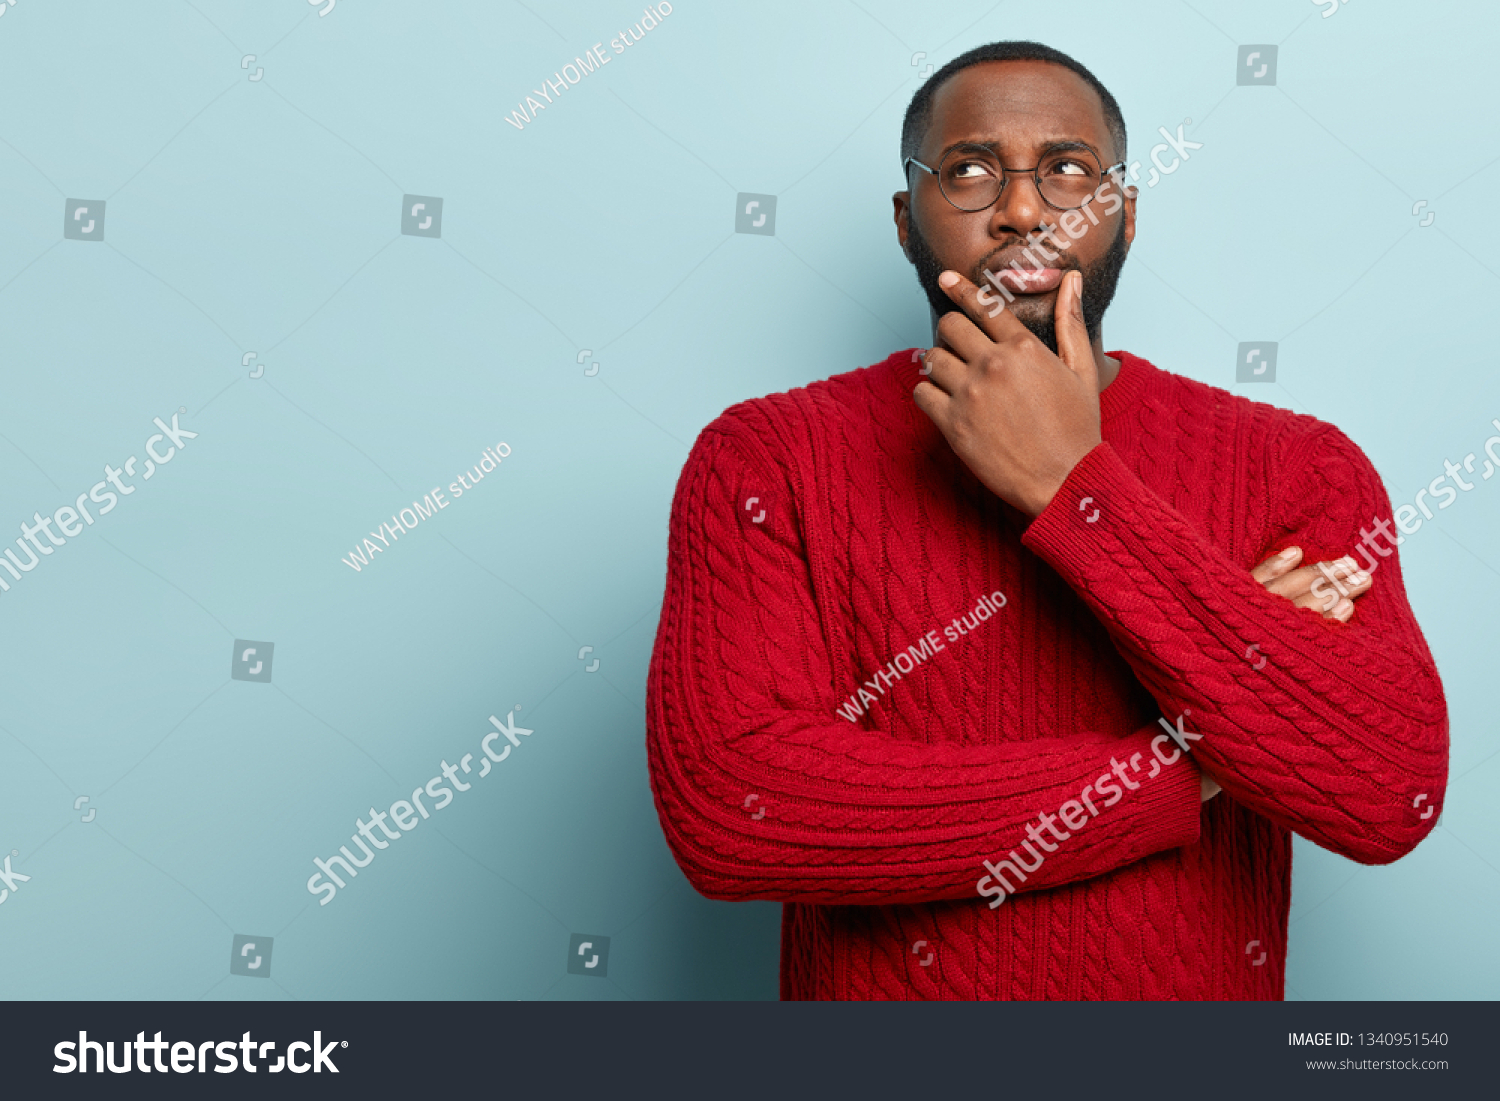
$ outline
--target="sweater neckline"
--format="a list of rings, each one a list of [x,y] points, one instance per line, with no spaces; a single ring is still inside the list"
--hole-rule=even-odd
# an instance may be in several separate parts
[[[1110,422],[1132,407],[1146,379],[1151,366],[1141,359],[1121,349],[1105,353],[1119,360],[1120,368],[1115,378],[1100,394],[1101,424]]]

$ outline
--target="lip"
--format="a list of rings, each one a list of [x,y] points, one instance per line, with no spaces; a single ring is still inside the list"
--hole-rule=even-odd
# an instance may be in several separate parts
[[[1026,257],[1022,248],[1008,248],[990,257],[985,267],[1011,293],[1019,295],[1036,295],[1048,293],[1057,289],[1065,273],[1065,269],[1053,266],[1036,267],[1034,257]]]
[[[1064,273],[1060,268],[1015,268],[1007,267],[995,273],[1000,283],[1015,294],[1026,295],[1043,294],[1057,289],[1060,284]]]

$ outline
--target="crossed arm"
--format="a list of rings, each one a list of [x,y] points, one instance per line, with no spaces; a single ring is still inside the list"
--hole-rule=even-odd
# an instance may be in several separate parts
[[[1035,518],[1022,539],[1077,591],[1112,637],[1117,649],[1168,716],[1192,712],[1204,736],[1196,748],[1198,765],[1240,802],[1332,850],[1364,862],[1387,862],[1409,851],[1432,827],[1414,808],[1441,804],[1447,773],[1447,713],[1437,670],[1406,600],[1393,549],[1366,542],[1393,563],[1377,583],[1359,574],[1341,601],[1326,601],[1327,578],[1354,571],[1350,562],[1292,571],[1264,561],[1250,578],[1123,464],[1099,433],[1099,352],[1085,330],[1078,273],[1068,273],[1054,307],[1058,354],[1051,353],[1015,317],[956,273],[946,272],[938,280],[965,312],[945,315],[914,398],[973,471],[993,492]],[[1281,542],[1310,549],[1309,558],[1332,557],[1372,535],[1363,524],[1389,533],[1390,502],[1367,458],[1342,434],[1326,427],[1295,447],[1273,510]],[[1112,501],[1114,515],[1083,533],[1072,518],[1084,496]],[[1315,602],[1336,625],[1302,614]],[[1257,645],[1271,660],[1252,664],[1244,659]]]
[[[1086,879],[1199,838],[1200,803],[1220,785],[1238,801],[1336,852],[1367,862],[1388,862],[1411,850],[1432,825],[1411,811],[1415,795],[1439,805],[1446,776],[1447,724],[1441,686],[1393,568],[1376,581],[1331,564],[1350,600],[1318,614],[1320,571],[1274,556],[1247,574],[1136,478],[1105,443],[1087,440],[1090,400],[1097,432],[1097,381],[1026,334],[980,332],[986,341],[950,340],[915,396],[972,470],[997,494],[1036,517],[1022,539],[1078,591],[1167,717],[1190,713],[1196,740],[1188,761],[1124,795],[1049,858],[1024,885],[1028,891]],[[1150,761],[1157,726],[975,746],[958,738],[917,741],[902,730],[857,728],[835,717],[836,686],[852,680],[845,656],[831,651],[823,632],[791,477],[761,442],[772,432],[752,412],[719,421],[699,438],[681,476],[672,509],[667,590],[648,681],[647,736],[653,790],[667,839],[690,881],[707,897],[872,904],[973,897],[982,861],[1021,845],[1037,810],[1059,807],[1138,753]],[[1317,441],[1309,472],[1339,471],[1335,483],[1285,503],[1277,543],[1330,559],[1352,544],[1354,525],[1388,505],[1375,474],[1353,445],[1335,432]],[[1118,501],[1137,523],[1096,523],[1084,538],[1071,520],[1083,495]],[[728,520],[752,493],[788,504],[748,533]],[[1028,440],[1005,410],[1017,408],[1036,430]],[[1082,333],[1082,317],[1058,342],[1066,354]],[[1244,659],[1253,643],[1268,660]]]

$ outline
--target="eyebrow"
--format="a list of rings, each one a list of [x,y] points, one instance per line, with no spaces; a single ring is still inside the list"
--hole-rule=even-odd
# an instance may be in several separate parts
[[[1090,151],[1102,166],[1104,159],[1100,151],[1090,143],[1077,138],[1055,139],[1045,143],[1041,147],[1042,153],[1059,148],[1081,148]],[[940,151],[939,160],[956,147],[966,145],[988,148],[1003,162],[999,140],[989,141],[974,141],[967,140],[954,142]]]

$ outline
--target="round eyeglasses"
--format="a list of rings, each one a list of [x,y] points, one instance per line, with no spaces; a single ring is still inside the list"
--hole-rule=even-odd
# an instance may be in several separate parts
[[[1073,142],[1049,146],[1033,168],[1006,169],[993,149],[986,145],[963,143],[947,149],[936,169],[908,156],[902,167],[905,172],[913,165],[936,177],[942,194],[952,206],[966,213],[986,210],[999,199],[1011,174],[1031,172],[1040,197],[1055,210],[1073,210],[1084,206],[1099,188],[1108,174],[1126,168],[1123,161],[1107,169],[1101,169],[1098,159],[1088,147]]]

